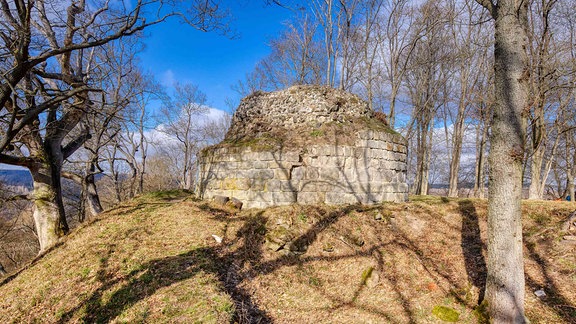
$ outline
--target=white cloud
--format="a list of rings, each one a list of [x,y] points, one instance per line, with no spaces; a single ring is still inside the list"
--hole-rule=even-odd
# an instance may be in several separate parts
[[[164,146],[172,146],[178,143],[175,137],[170,135],[166,131],[166,124],[158,124],[155,128],[150,130],[145,133],[145,137],[151,142],[157,144],[161,144]],[[199,128],[211,122],[217,122],[221,120],[226,116],[230,117],[230,114],[228,112],[215,108],[207,107],[207,112],[204,114],[199,116],[196,121],[195,126]]]
[[[173,87],[176,82],[176,78],[174,72],[170,69],[168,69],[162,74],[161,79],[161,84],[167,87]]]

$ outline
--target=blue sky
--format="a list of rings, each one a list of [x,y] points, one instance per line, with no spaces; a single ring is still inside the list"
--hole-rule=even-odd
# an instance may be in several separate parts
[[[231,27],[239,36],[235,39],[231,39],[214,32],[207,33],[196,30],[190,26],[181,24],[175,19],[153,27],[148,30],[149,37],[144,40],[146,47],[145,51],[139,55],[143,68],[151,73],[165,86],[169,86],[173,81],[196,84],[207,96],[209,106],[223,110],[230,111],[225,102],[227,97],[239,101],[239,96],[230,87],[244,77],[246,73],[251,72],[258,61],[270,53],[267,42],[283,29],[282,23],[288,20],[292,14],[289,10],[273,5],[266,5],[264,0],[240,0],[238,1],[225,1],[225,5],[230,8],[233,19]]]

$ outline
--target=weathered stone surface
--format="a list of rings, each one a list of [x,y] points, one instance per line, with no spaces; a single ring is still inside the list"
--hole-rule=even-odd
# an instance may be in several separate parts
[[[229,200],[229,198],[230,197],[217,195],[213,197],[213,200],[216,204],[221,205],[225,205]]]
[[[239,199],[235,197],[233,197],[230,199],[230,203],[231,205],[239,210],[241,210],[243,206],[243,202]]]
[[[323,123],[353,123],[359,120],[368,120],[373,116],[367,104],[356,97],[341,91],[320,87],[297,86],[280,92],[253,95],[243,100],[233,119],[233,123],[225,141],[245,140],[249,143],[258,143],[258,138],[265,138],[268,130],[277,137],[284,134],[296,143],[300,143],[298,136],[305,132],[312,134],[312,140],[299,147],[295,145],[251,145],[228,147],[218,145],[203,152],[199,164],[198,195],[204,198],[219,196],[234,197],[241,201],[244,208],[258,208],[295,203],[304,204],[370,204],[385,201],[401,202],[407,200],[406,165],[407,142],[403,137],[381,127],[372,129],[368,122],[358,129],[330,142],[327,136],[317,144],[315,139],[322,134]],[[301,127],[309,125],[308,131]]]

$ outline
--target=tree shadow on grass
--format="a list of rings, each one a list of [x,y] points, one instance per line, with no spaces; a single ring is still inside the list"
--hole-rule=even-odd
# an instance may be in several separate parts
[[[238,286],[240,282],[237,267],[233,264],[234,256],[229,254],[223,254],[221,248],[217,246],[196,248],[180,254],[152,260],[140,266],[124,277],[118,278],[115,270],[109,270],[107,258],[113,253],[115,247],[111,245],[106,256],[101,258],[100,269],[97,274],[97,279],[102,285],[84,302],[79,303],[77,307],[64,314],[59,322],[64,323],[72,319],[77,312],[81,311],[85,315],[81,318],[81,322],[94,323],[106,323],[112,321],[125,311],[140,301],[152,296],[160,289],[191,278],[203,273],[211,273],[217,276],[225,292],[231,296],[235,304],[235,312],[232,323],[268,323],[272,322],[271,318],[251,301],[251,297]],[[246,222],[240,231],[246,235],[255,235],[249,241],[256,241],[261,240],[264,233],[252,230],[262,227],[263,217],[257,217]],[[109,290],[122,282],[121,287],[113,292],[111,296],[105,295]],[[251,248],[255,259],[259,258],[259,251]]]
[[[526,283],[530,290],[526,293],[531,293],[536,290],[544,288],[547,295],[539,300],[551,309],[567,323],[576,323],[576,306],[573,301],[569,300],[561,294],[555,282],[547,271],[551,266],[536,250],[534,244],[526,243],[524,244],[528,251],[528,257],[536,262],[544,278],[544,287],[540,286],[534,279],[527,275],[526,278]]]
[[[486,284],[487,268],[485,260],[482,253],[484,246],[481,237],[478,217],[476,209],[473,203],[469,200],[459,200],[458,203],[460,213],[462,217],[461,240],[461,246],[464,258],[466,270],[469,282],[479,289],[478,303],[481,303],[484,298]]]

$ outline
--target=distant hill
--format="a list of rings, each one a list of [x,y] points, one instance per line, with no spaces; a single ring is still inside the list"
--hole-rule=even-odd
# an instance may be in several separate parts
[[[31,190],[33,186],[32,176],[28,170],[4,170],[0,169],[0,182],[1,182],[7,185],[14,186],[23,186]]]
[[[271,323],[439,323],[443,320],[462,323],[477,323],[477,303],[486,278],[485,244],[486,232],[486,200],[421,196],[411,197],[411,202],[368,206],[353,205],[336,207],[295,205],[256,210],[242,210],[198,200],[180,191],[148,194],[117,206],[92,222],[73,231],[62,243],[19,273],[0,283],[0,323],[36,322],[41,323]],[[573,205],[567,202],[527,201],[523,203],[526,283],[526,314],[532,323],[573,323],[576,316],[576,254],[559,238],[561,225],[573,211]],[[542,288],[548,296],[540,299],[533,292]]]

